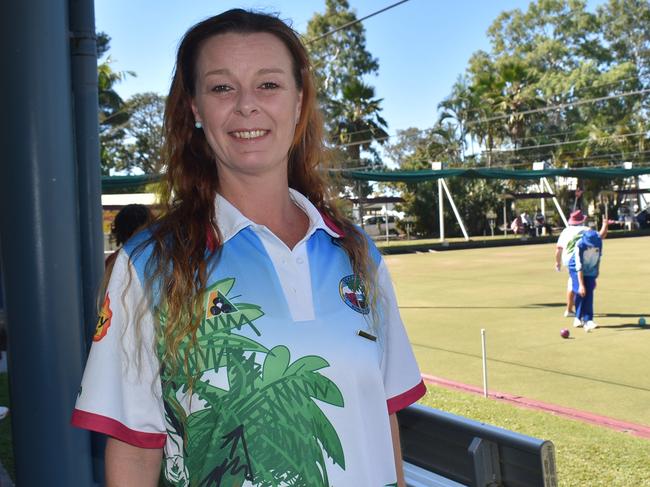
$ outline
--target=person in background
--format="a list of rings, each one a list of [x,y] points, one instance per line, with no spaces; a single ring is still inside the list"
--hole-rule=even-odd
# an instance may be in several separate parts
[[[276,16],[235,9],[207,19],[190,28],[181,41],[165,114],[166,209],[156,222],[127,242],[116,258],[72,420],[73,425],[107,434],[106,485],[156,487],[162,470],[166,485],[181,486],[405,486],[396,413],[421,398],[426,390],[403,325],[387,267],[371,239],[340,212],[324,178],[327,155],[309,56],[298,35]]]
[[[578,209],[570,214],[567,227],[561,233],[556,244],[555,257],[555,267],[556,271],[560,271],[563,265],[567,267],[575,245],[583,232],[590,230],[586,224],[587,220],[587,216]],[[571,275],[567,281],[566,296],[566,304],[564,314],[565,317],[575,317],[574,307],[575,297]],[[606,238],[608,230],[608,222],[606,218],[603,218],[602,225],[598,233],[602,240]],[[580,320],[574,321],[574,326],[582,326]]]
[[[511,224],[511,229],[515,235],[523,234],[525,229],[524,224],[524,222],[521,214],[520,214],[515,217]]]
[[[118,247],[122,247],[138,230],[143,228],[153,220],[153,216],[149,208],[141,204],[130,204],[123,207],[116,215],[111,228],[111,236]],[[107,269],[112,266],[119,250],[118,249],[107,257],[105,261],[105,266]]]
[[[574,326],[583,326],[585,331],[589,332],[598,326],[593,319],[594,315],[594,291],[596,287],[596,280],[599,274],[599,267],[602,255],[602,239],[597,231],[589,229],[581,234],[572,251],[568,266],[572,283],[572,288],[575,295],[575,310]]]

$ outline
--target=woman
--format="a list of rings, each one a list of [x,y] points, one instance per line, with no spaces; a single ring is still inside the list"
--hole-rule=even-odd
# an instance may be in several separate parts
[[[73,419],[75,425],[108,434],[106,466],[108,486],[156,486],[161,459],[167,484],[179,486],[367,486],[403,485],[395,412],[420,398],[425,390],[401,321],[387,271],[375,247],[331,204],[317,167],[323,160],[322,130],[306,51],[293,31],[275,17],[234,9],[193,26],[181,41],[165,116],[168,210],[151,229],[128,242],[116,261]]]

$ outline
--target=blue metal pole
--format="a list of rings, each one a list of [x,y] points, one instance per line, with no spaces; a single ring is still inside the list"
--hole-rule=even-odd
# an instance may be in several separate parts
[[[101,183],[98,108],[97,49],[93,0],[69,0],[69,13],[71,38],[72,91],[74,103],[75,131],[79,208],[79,225],[81,244],[81,268],[84,330],[80,330],[88,348],[92,342],[97,315],[96,305],[98,288],[104,271],[101,193]],[[104,462],[105,436],[91,433],[91,449],[94,477],[97,482],[103,483],[104,473]]]
[[[86,329],[86,340],[89,348],[95,327],[97,314],[97,293],[104,271],[101,190],[100,152],[99,137],[98,110],[97,49],[96,41],[93,0],[69,0],[70,15],[72,92],[74,104],[75,136],[79,206],[79,223],[81,243],[82,283],[84,310],[84,321]]]
[[[3,74],[0,78],[0,91],[3,97],[3,114],[0,118],[0,152],[3,156],[0,166],[0,250],[4,275],[9,347],[8,351],[16,483],[22,487],[59,486],[92,487],[89,434],[69,427],[69,419],[79,385],[85,356],[85,345],[81,331],[83,317],[76,167],[74,154],[67,0],[23,0],[4,3],[0,24],[0,64]]]

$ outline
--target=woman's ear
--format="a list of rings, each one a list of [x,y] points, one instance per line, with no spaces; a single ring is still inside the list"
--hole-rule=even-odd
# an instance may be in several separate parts
[[[199,112],[195,102],[193,98],[192,98],[190,104],[191,102],[191,107],[193,114],[195,122],[197,122],[201,123],[202,119]]]
[[[303,94],[302,90],[300,90],[298,95],[298,99],[297,103],[296,110],[295,124],[298,125],[300,118],[302,108]]]

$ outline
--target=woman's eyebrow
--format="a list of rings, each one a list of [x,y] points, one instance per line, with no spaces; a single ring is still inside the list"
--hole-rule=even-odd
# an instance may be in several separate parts
[[[278,68],[262,68],[256,72],[258,75],[273,74],[273,73],[280,74],[284,74],[285,70]],[[221,69],[216,69],[208,71],[204,74],[204,77],[207,77],[211,75],[228,75],[232,74],[230,70],[226,68],[219,68]]]

